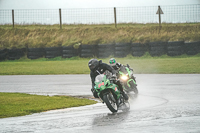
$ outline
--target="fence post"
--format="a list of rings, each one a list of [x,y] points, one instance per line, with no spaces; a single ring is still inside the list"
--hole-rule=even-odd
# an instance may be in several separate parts
[[[158,9],[159,13],[158,11],[159,15],[159,25],[161,28],[161,11],[160,6],[158,6]]]
[[[62,29],[62,22],[61,13],[61,9],[60,7],[59,12],[60,24],[60,29]]]
[[[114,18],[115,24],[115,28],[117,28],[117,24],[116,15],[116,7],[114,7]]]
[[[13,29],[14,27],[14,10],[12,8],[12,17]]]

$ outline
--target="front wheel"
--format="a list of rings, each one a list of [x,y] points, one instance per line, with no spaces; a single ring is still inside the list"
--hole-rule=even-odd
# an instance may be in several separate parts
[[[107,93],[103,95],[103,99],[110,111],[113,112],[113,113],[118,111],[117,103],[113,95],[111,94],[113,93]]]
[[[138,90],[136,84],[135,85],[133,81],[131,81],[130,83],[129,81],[131,89],[133,90],[135,94],[138,94]]]

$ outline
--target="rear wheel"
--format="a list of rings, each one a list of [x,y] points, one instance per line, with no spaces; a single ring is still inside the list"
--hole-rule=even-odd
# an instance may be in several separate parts
[[[113,113],[118,111],[117,103],[113,95],[111,94],[113,93],[108,93],[103,95],[103,99],[110,111],[113,112]]]

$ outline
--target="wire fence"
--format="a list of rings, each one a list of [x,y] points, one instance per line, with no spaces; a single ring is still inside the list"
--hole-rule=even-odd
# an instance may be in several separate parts
[[[87,9],[89,8],[75,9],[60,9],[60,13],[58,9],[20,9],[11,10],[7,9],[0,9],[0,25],[31,25],[38,24],[43,25],[66,24],[90,24],[88,25],[95,24],[115,24],[115,21],[117,24],[122,23],[159,23],[159,15],[157,14],[158,6],[151,6],[147,7],[128,7],[106,8],[96,8],[98,9],[93,8]],[[164,14],[161,14],[161,23],[196,23],[200,22],[200,4],[192,5],[169,6],[159,6]],[[114,11],[116,8],[116,12]]]

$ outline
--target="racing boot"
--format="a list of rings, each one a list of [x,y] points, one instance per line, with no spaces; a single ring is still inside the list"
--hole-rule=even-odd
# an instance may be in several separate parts
[[[119,98],[117,102],[117,106],[120,107],[123,105],[122,100],[121,102],[121,98]]]

